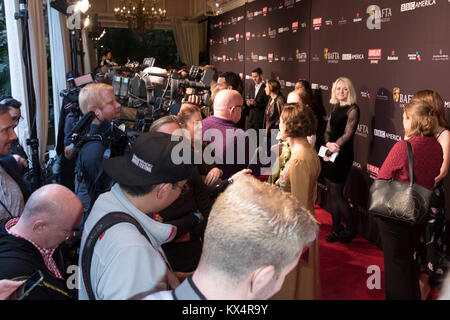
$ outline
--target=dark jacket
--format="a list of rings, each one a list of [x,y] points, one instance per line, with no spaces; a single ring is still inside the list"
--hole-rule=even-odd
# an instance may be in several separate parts
[[[48,270],[40,253],[34,245],[23,239],[8,234],[5,228],[5,221],[0,226],[0,279],[22,280],[31,275],[37,270],[41,270],[44,276],[43,282],[34,289],[25,299],[32,300],[64,300],[71,299],[76,296],[74,291],[69,291],[66,285],[66,280],[62,280],[57,278]],[[52,256],[60,272],[64,277],[66,270],[61,253],[58,248]]]
[[[201,253],[203,235],[212,205],[207,188],[204,184],[196,167],[191,177],[188,179],[187,184],[189,189],[168,207],[159,213],[165,223],[171,224],[177,227],[177,233],[176,237],[173,241],[162,246],[165,253],[174,271],[187,272],[194,271],[199,261]],[[186,235],[188,232],[190,236],[190,240],[185,242],[177,242],[177,239]],[[205,219],[200,223],[195,213],[198,209]]]
[[[121,141],[116,141],[116,138],[110,140],[116,142],[110,146],[107,137],[111,136],[110,129],[110,123],[104,120],[100,125],[92,124],[89,129],[89,135],[92,137],[102,137],[101,141],[97,140],[89,141],[84,144],[78,152],[75,170],[75,188],[76,194],[83,204],[84,212],[87,213],[92,205],[100,194],[109,191],[113,184],[114,180],[103,171],[102,163],[105,158],[109,158],[104,154],[108,149],[110,152],[109,157],[122,156],[127,145]]]
[[[264,129],[279,129],[279,124],[280,116],[285,104],[285,99],[282,95],[278,95],[275,99],[269,98],[268,101],[265,111],[264,118]]]
[[[263,127],[264,117],[265,112],[269,98],[265,93],[265,84],[263,83],[259,90],[255,98],[255,85],[256,84],[252,83],[249,90],[249,95],[250,99],[255,99],[255,105],[248,106],[249,110],[248,127],[258,130]]]
[[[20,169],[16,161],[12,155],[7,156],[0,158],[0,164],[3,168],[9,175],[18,185],[21,190],[24,200],[25,204],[31,194],[31,187],[30,183],[24,180]]]

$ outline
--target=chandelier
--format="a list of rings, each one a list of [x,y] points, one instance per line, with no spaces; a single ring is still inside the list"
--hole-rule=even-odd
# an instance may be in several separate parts
[[[158,0],[121,0],[120,6],[114,9],[114,16],[120,21],[124,21],[128,23],[128,28],[132,30],[136,34],[144,37],[148,32],[154,28],[155,22],[162,22],[166,20],[166,9],[157,8]]]

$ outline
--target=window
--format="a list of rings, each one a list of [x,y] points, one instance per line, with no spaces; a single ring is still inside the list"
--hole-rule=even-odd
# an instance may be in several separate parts
[[[107,28],[105,36],[99,41],[97,45],[99,57],[98,62],[105,50],[111,50],[114,60],[120,65],[126,64],[128,59],[142,63],[145,57],[156,57],[155,66],[163,68],[177,67],[180,62],[172,30],[152,30],[142,39],[136,35],[129,29]]]

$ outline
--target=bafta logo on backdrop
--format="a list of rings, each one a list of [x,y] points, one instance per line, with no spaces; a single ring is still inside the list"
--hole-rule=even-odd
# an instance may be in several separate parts
[[[381,24],[387,22],[389,22],[391,17],[392,17],[392,9],[390,8],[385,8],[381,9],[378,5],[372,5],[367,8],[366,13],[370,15],[369,16],[366,23],[368,29],[371,30],[380,30],[381,28]]]
[[[398,103],[400,98],[400,88],[396,87],[394,88],[393,89],[393,98],[394,102]]]

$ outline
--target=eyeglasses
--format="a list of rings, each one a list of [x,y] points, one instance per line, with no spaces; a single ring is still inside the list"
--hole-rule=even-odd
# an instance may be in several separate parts
[[[16,124],[17,124],[24,119],[21,115],[20,117],[12,117],[12,122]]]
[[[189,187],[186,182],[183,186],[181,186],[176,183],[177,184],[172,184],[172,187],[173,189],[180,188],[181,192],[181,194],[182,194],[186,193],[189,189]]]
[[[242,112],[243,106],[244,105],[235,105],[237,106],[233,106],[232,109],[237,108],[239,108]]]

